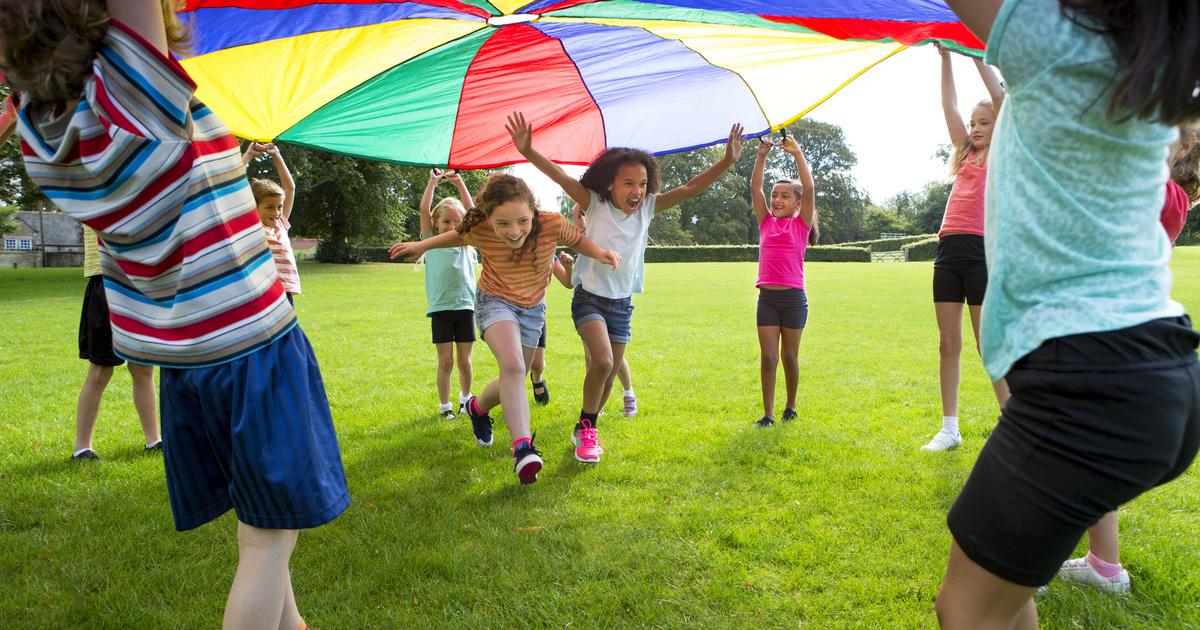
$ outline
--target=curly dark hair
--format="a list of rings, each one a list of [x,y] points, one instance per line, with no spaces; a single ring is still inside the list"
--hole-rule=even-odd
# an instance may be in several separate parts
[[[108,30],[109,17],[106,0],[5,0],[0,3],[0,71],[4,74],[7,84],[16,90],[28,92],[32,101],[49,102],[70,101],[81,97],[86,79],[91,75],[96,49]],[[174,15],[177,0],[161,0],[164,17],[164,24],[170,49],[180,56],[187,53],[188,30]]]
[[[523,244],[509,256],[508,260],[519,263],[524,253],[532,250],[533,254],[531,264],[536,268],[537,254],[535,245],[541,229],[538,204],[532,191],[522,179],[506,173],[493,173],[489,177],[480,193],[474,197],[475,207],[468,210],[457,230],[460,235],[465,235],[472,229],[484,221],[490,218],[496,207],[515,199],[520,199],[527,203],[533,214],[531,229]]]
[[[1171,173],[1171,178],[1184,189],[1193,204],[1200,200],[1200,142],[1196,142],[1188,153],[1174,163]],[[1200,127],[1193,129],[1181,129],[1181,133],[1188,134],[1200,134]]]
[[[643,164],[647,173],[647,194],[657,194],[661,187],[661,177],[658,164],[653,155],[638,149],[617,147],[609,149],[593,160],[579,180],[582,185],[600,195],[602,199],[611,203],[612,199],[609,188],[615,180],[619,166],[628,163]]]
[[[1108,36],[1111,40],[1117,66],[1113,80],[1113,94],[1107,110],[1108,117],[1123,121],[1135,117],[1177,126],[1200,116],[1200,62],[1200,38],[1195,37],[1200,24],[1200,4],[1194,0],[1059,0],[1064,15],[1087,29]],[[1130,113],[1116,119],[1117,108],[1125,108]],[[1082,20],[1081,15],[1095,20]]]

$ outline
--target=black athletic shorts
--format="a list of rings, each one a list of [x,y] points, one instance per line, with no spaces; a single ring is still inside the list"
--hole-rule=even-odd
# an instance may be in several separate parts
[[[547,325],[543,323],[543,325],[540,337],[536,346],[545,349],[547,346]]]
[[[116,355],[113,349],[110,316],[102,275],[98,274],[89,277],[84,297],[79,328],[79,357],[97,365],[106,366],[121,366],[125,361]]]
[[[933,302],[951,302],[960,304],[965,300],[968,305],[982,305],[987,285],[987,271],[983,237],[971,234],[950,234],[939,239],[934,262],[933,291]]]
[[[760,289],[756,318],[756,326],[778,326],[782,328],[797,329],[805,329],[808,314],[808,305],[805,291],[797,288],[779,289]]]
[[[1187,316],[1154,320],[1131,328],[1052,339],[1018,361],[1005,378],[1012,394],[947,518],[951,534],[968,557],[994,575],[1030,588],[1048,583],[1075,548],[1085,531],[1103,516],[1151,488],[1176,478],[1191,464],[1200,446],[1200,367],[1195,349],[1200,338]]]
[[[463,343],[476,341],[474,311],[469,309],[448,311],[438,311],[429,314],[432,330],[432,342],[436,344],[451,342]]]

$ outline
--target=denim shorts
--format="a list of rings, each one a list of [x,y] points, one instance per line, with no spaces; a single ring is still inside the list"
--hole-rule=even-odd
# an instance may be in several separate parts
[[[519,325],[522,348],[536,348],[545,323],[545,300],[533,307],[526,308],[515,305],[502,298],[490,295],[482,291],[477,291],[476,295],[475,318],[482,338],[491,325],[508,320]]]
[[[612,299],[593,294],[576,285],[571,307],[573,320],[576,328],[589,321],[600,320],[605,322],[611,342],[628,344],[631,340],[631,323],[633,307],[631,297]]]

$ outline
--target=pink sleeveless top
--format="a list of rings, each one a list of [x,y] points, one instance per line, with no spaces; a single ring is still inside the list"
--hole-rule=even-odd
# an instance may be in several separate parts
[[[767,285],[776,285],[804,289],[803,260],[811,229],[799,216],[782,219],[778,219],[769,213],[760,225],[759,273],[756,287]]]
[[[977,153],[971,152],[964,161],[955,180],[948,200],[941,227],[938,234],[939,238],[948,233],[963,233],[984,236],[984,228],[985,186],[987,169],[973,163]]]

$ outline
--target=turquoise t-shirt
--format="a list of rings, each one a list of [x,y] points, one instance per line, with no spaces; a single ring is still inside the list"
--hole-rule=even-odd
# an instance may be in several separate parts
[[[425,283],[428,305],[427,315],[440,311],[463,310],[474,310],[476,287],[473,247],[463,247],[431,249],[425,253]],[[422,235],[422,240],[435,236],[434,231]]]
[[[587,292],[611,299],[622,299],[643,291],[644,257],[650,223],[654,216],[657,195],[646,195],[634,213],[629,215],[603,199],[594,191],[589,190],[590,197],[589,208],[584,217],[586,236],[602,249],[615,251],[623,258],[616,270],[593,258],[580,256],[574,267],[572,278],[573,285],[582,285]]]
[[[1049,339],[1074,334],[1122,329],[1157,318],[1182,315],[1182,306],[1170,300],[1169,242],[1159,222],[1168,174],[1168,145],[1179,136],[1173,127],[1136,119],[1118,124],[1106,116],[1114,65],[1107,37],[1085,29],[1063,15],[1057,0],[1007,0],[999,11],[988,41],[987,61],[1001,69],[1008,91],[992,141],[986,190],[985,239],[989,281],[982,311],[980,339],[984,365],[993,380],[1003,379],[1015,362]]]

